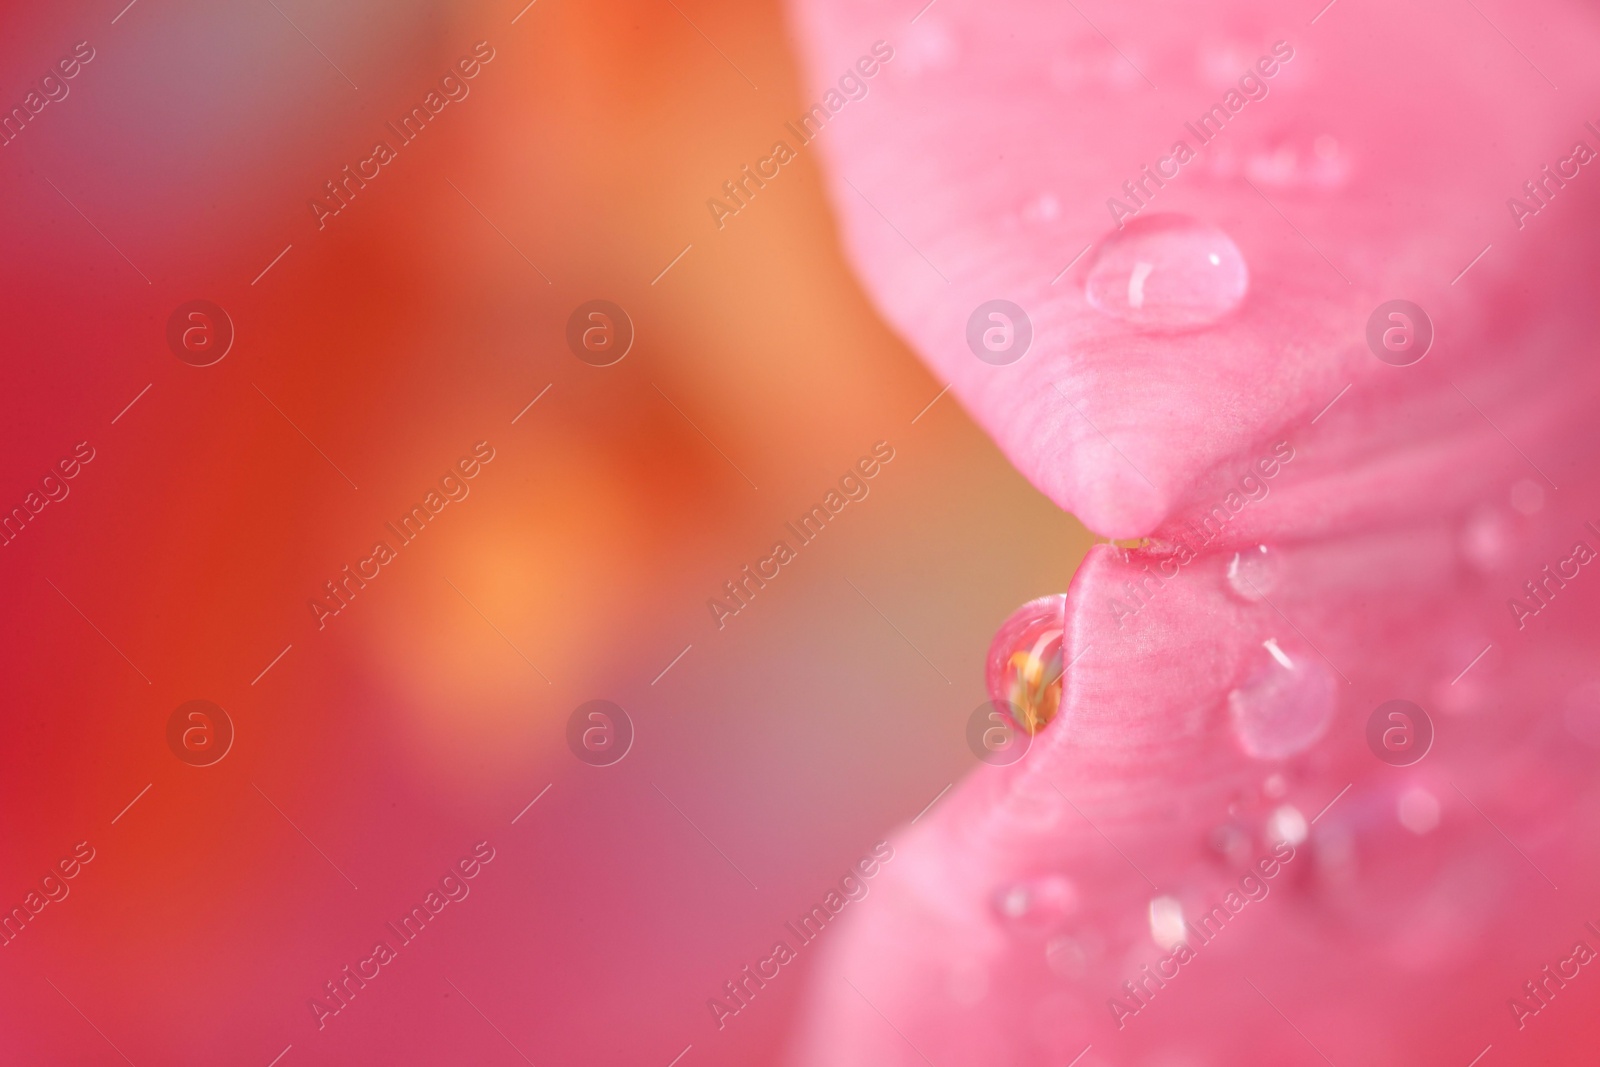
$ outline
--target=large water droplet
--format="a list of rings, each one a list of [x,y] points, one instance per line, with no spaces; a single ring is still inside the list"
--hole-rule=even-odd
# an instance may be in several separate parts
[[[1035,734],[1054,718],[1060,706],[1063,668],[1062,649],[1065,595],[1057,594],[1032,600],[1017,610],[1002,624],[990,646],[986,667],[986,684],[994,702],[1003,707],[1009,705],[1020,718],[1017,725],[1030,734]]]
[[[1078,909],[1079,897],[1075,885],[1068,879],[1059,875],[1048,875],[1021,881],[1008,885],[995,894],[995,907],[1000,916],[1010,924],[1038,930],[1047,930],[1058,926]]]
[[[1086,299],[1098,310],[1150,331],[1181,331],[1211,325],[1235,309],[1243,299],[1249,287],[1249,271],[1241,252],[1228,235],[1218,228],[1179,214],[1159,214],[1132,220],[1100,246],[1086,282]]]
[[[1272,552],[1264,545],[1257,545],[1235,553],[1228,564],[1226,575],[1229,589],[1243,600],[1254,603],[1265,599],[1273,592],[1278,580],[1280,568],[1278,555]]]
[[[1283,759],[1303,751],[1320,739],[1330,726],[1337,704],[1337,683],[1328,667],[1309,650],[1284,649],[1276,639],[1268,639],[1244,682],[1227,695],[1233,730],[1246,754],[1261,759]]]

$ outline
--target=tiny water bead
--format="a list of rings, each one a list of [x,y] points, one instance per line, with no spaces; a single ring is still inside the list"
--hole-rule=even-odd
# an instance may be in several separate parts
[[[996,705],[1009,708],[1020,728],[1030,735],[1037,733],[1054,718],[1059,709],[1062,695],[1064,610],[1065,595],[1057,594],[1032,600],[1014,612],[1001,626],[991,644],[986,662],[986,685]]]
[[[1225,574],[1230,591],[1243,600],[1253,603],[1263,601],[1273,592],[1278,580],[1280,568],[1279,557],[1265,545],[1257,545],[1237,552],[1230,560]]]
[[[1397,817],[1402,826],[1414,834],[1422,837],[1439,826],[1441,809],[1437,799],[1429,790],[1416,785],[1400,795],[1397,802]]]
[[[1326,191],[1336,190],[1347,184],[1352,170],[1351,156],[1335,137],[1323,133],[1308,144],[1302,141],[1287,140],[1259,147],[1248,152],[1243,168],[1244,176],[1258,185],[1285,190],[1308,189]]]
[[[1033,929],[1046,930],[1057,926],[1078,910],[1079,896],[1076,888],[1069,878],[1058,875],[1046,875],[1040,877],[1025,879],[1005,886],[995,893],[994,903],[997,913],[1010,924]]]
[[[1337,704],[1337,683],[1331,671],[1312,651],[1295,648],[1286,651],[1275,638],[1266,640],[1243,681],[1227,697],[1233,732],[1245,753],[1257,759],[1283,759],[1305,751],[1323,736],[1331,723]]]
[[[1158,896],[1150,900],[1148,912],[1151,937],[1155,944],[1164,951],[1169,951],[1185,939],[1185,920],[1181,903],[1177,898],[1170,896]]]
[[[1087,277],[1086,298],[1096,309],[1145,330],[1170,332],[1196,329],[1215,323],[1238,307],[1249,289],[1249,272],[1241,251],[1222,229],[1170,212],[1132,220],[1100,246]]]
[[[1269,817],[1264,828],[1267,839],[1274,843],[1287,843],[1291,846],[1301,844],[1308,835],[1309,827],[1304,815],[1294,805],[1281,805]]]

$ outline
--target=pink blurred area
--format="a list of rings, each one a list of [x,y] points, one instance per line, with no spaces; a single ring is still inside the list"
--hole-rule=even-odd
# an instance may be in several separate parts
[[[289,0],[234,5],[118,3],[8,12],[0,39],[0,105],[9,108],[81,40],[95,55],[0,153],[6,227],[0,489],[10,509],[81,441],[95,456],[1,553],[6,744],[0,751],[0,901],[12,908],[80,841],[95,855],[0,953],[0,1062],[233,1064],[620,1063],[744,1064],[778,1060],[809,970],[810,949],[722,1027],[705,1006],[898,824],[910,819],[975,762],[964,741],[989,635],[1016,603],[1064,587],[1090,538],[1006,465],[942,390],[877,319],[843,263],[813,156],[805,152],[720,229],[704,202],[769,149],[806,105],[776,6],[725,3],[316,5]],[[481,441],[494,451],[460,499],[320,627],[308,604]],[[820,535],[719,629],[707,605],[881,441],[895,455]],[[322,226],[308,205],[482,41],[494,53],[455,99]],[[323,1027],[308,1002],[355,965],[481,841],[495,857]],[[626,307],[638,336],[623,362],[596,369],[566,350],[567,316],[594,297]],[[173,308],[195,298],[222,305],[237,331],[226,358],[203,369],[176,360],[163,336]],[[225,707],[238,734],[221,763],[188,767],[166,747],[172,709],[198,697]],[[626,708],[637,735],[622,763],[586,766],[566,746],[568,715],[594,697]]]

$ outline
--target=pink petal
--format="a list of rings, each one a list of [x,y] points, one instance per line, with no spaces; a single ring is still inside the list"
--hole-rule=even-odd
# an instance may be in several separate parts
[[[1596,832],[1593,750],[1580,751],[1548,711],[1582,689],[1583,647],[1594,640],[1600,580],[1569,584],[1543,629],[1520,631],[1494,597],[1505,577],[1465,572],[1454,522],[1286,550],[1270,602],[1248,602],[1229,590],[1227,556],[1200,557],[1157,587],[1143,569],[1159,557],[1099,546],[1083,564],[1069,596],[1065,707],[1020,764],[978,770],[914,828],[895,836],[896,854],[821,965],[799,1063],[836,1065],[935,1064],[1062,1064],[1093,1043],[1102,1063],[1131,1063],[1178,1046],[1196,1063],[1313,1062],[1309,1048],[1245,983],[1258,985],[1335,1062],[1412,1063],[1447,1050],[1464,1064],[1485,1044],[1515,1037],[1505,1000],[1584,931],[1583,888],[1600,880],[1593,850],[1567,846]],[[1246,865],[1271,854],[1273,826],[1298,819],[1309,822],[1332,803],[1267,889],[1120,1029],[1108,1001],[1167,953],[1152,940],[1150,901],[1173,896],[1191,923],[1237,887]],[[1317,744],[1284,759],[1252,758],[1233,724],[1228,697],[1268,661],[1267,639],[1332,682],[1326,729]],[[1377,761],[1365,742],[1368,714],[1391,697],[1407,697],[1431,708],[1437,748],[1412,768]],[[1047,878],[1067,879],[1076,907],[1028,923],[1002,914],[1008,888]],[[1409,831],[1400,820],[1401,797],[1419,793],[1439,809],[1438,826]],[[1589,1014],[1540,1023],[1546,1036],[1600,1035]],[[1524,542],[1556,544],[1575,516],[1551,514]],[[1127,583],[1144,583],[1145,604],[1130,616],[1111,609],[1130,600]],[[1454,687],[1451,680],[1491,641],[1495,647]],[[1453,1016],[1477,1008],[1463,1034]]]
[[[850,254],[883,312],[1041,491],[1109,537],[1138,536],[1232,480],[1262,445],[1299,433],[1349,384],[1334,412],[1355,440],[1333,449],[1341,492],[1319,491],[1324,522],[1422,508],[1410,490],[1423,480],[1459,504],[1478,483],[1448,476],[1461,465],[1458,445],[1410,456],[1414,482],[1390,474],[1396,444],[1452,436],[1513,468],[1519,459],[1450,384],[1451,380],[1531,455],[1555,465],[1561,457],[1531,437],[1573,416],[1568,404],[1594,386],[1595,363],[1570,359],[1588,335],[1596,246],[1573,236],[1596,226],[1598,182],[1583,174],[1520,233],[1504,205],[1541,166],[1566,157],[1578,137],[1600,144],[1562,99],[1592,99],[1600,75],[1583,50],[1600,32],[1577,4],[1545,9],[1539,53],[1564,83],[1560,97],[1470,10],[1365,12],[1331,11],[1312,28],[1269,4],[1082,9],[1160,87],[1156,93],[1070,5],[937,3],[909,26],[900,5],[820,2],[796,6],[816,98],[878,37],[897,54],[817,138]],[[1143,333],[1089,306],[1082,288],[1093,251],[1053,282],[1079,251],[1116,233],[1106,202],[1181,137],[1197,143],[1183,125],[1220,99],[1242,70],[1284,39],[1296,53],[1203,153],[1155,196],[1146,212],[1189,214],[1229,233],[1250,267],[1250,291],[1234,316],[1211,328],[1176,335]],[[1365,347],[1366,319],[1380,303],[1399,296],[1423,305],[1438,329],[1434,351],[1418,367],[1383,365]],[[1020,363],[998,368],[976,359],[964,340],[968,316],[979,303],[999,297],[1021,304],[1033,322],[1035,342]],[[1272,159],[1312,157],[1327,137],[1348,174],[1327,184],[1272,178]],[[1488,243],[1495,246],[1457,285],[1451,282]]]
[[[1600,182],[1587,167],[1520,229],[1505,204],[1579,138],[1600,146],[1570,102],[1596,98],[1595,17],[1579,7],[1334,9],[1286,14],[1282,6],[933,5],[908,25],[898,6],[808,0],[796,8],[816,96],[875,38],[892,42],[897,56],[819,138],[847,249],[884,314],[1039,489],[1106,536],[1153,538],[1136,553],[1096,548],[1069,590],[1063,710],[1019,765],[980,769],[895,842],[898,856],[828,950],[799,1048],[802,1064],[1067,1064],[1155,1064],[1468,1062],[1491,1042],[1507,1062],[1532,1062],[1600,1036],[1575,992],[1520,1028],[1508,1001],[1581,938],[1600,870],[1586,841],[1597,828],[1592,756],[1594,607],[1600,588],[1573,545],[1600,546],[1594,479],[1596,370],[1592,318]],[[1231,316],[1185,333],[1143,331],[1090,305],[1083,283],[1113,223],[1105,203],[1276,40],[1292,41],[1296,56],[1143,213],[1182,213],[1228,233],[1250,268],[1249,292]],[[1108,1003],[1167,952],[1154,937],[1218,904],[1278,834],[1331,802],[1269,888],[1121,1027]],[[1368,717],[1395,697],[1422,704],[1438,732],[1433,751],[1414,767],[1392,767],[1367,747]],[[1438,335],[1422,363],[1394,368],[1367,349],[1367,318],[1394,297],[1423,305]],[[968,315],[996,297],[1024,307],[1035,341],[1019,363],[994,367],[968,350]],[[1283,656],[1299,672],[1289,688],[1253,690]],[[1040,888],[1034,912],[1007,918],[1020,886]],[[1228,577],[1237,551],[1261,588]]]

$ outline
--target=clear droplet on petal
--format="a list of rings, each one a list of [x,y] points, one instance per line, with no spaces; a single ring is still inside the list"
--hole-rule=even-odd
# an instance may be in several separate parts
[[[1278,555],[1262,544],[1241,550],[1234,554],[1227,567],[1226,576],[1230,591],[1247,602],[1255,603],[1267,598],[1274,590],[1279,577],[1280,567]]]
[[[1063,674],[1062,641],[1064,626],[1065,595],[1057,594],[1032,600],[1017,610],[1002,624],[990,646],[986,667],[986,684],[995,704],[1009,708],[1019,719],[1016,726],[1030,734],[1036,734],[1054,718],[1060,706]]]
[[[1326,733],[1337,706],[1337,682],[1326,665],[1313,652],[1292,646],[1286,649],[1275,639],[1267,639],[1244,681],[1228,695],[1229,712],[1235,735],[1246,754],[1259,759],[1284,759],[1306,750]]]
[[[1303,814],[1293,805],[1283,805],[1276,809],[1268,818],[1265,829],[1266,836],[1270,842],[1297,845],[1303,843],[1309,832],[1309,826]]]
[[[1169,951],[1177,944],[1185,939],[1185,922],[1181,903],[1177,898],[1169,896],[1160,896],[1152,899],[1149,904],[1149,920],[1151,936],[1156,945],[1164,951]]]
[[[1044,931],[1055,927],[1078,910],[1079,898],[1075,885],[1068,879],[1059,875],[1048,875],[1016,882],[1004,887],[995,894],[995,907],[1001,917],[1011,925]]]
[[[1123,229],[1103,242],[1089,271],[1086,286],[1086,299],[1098,310],[1149,331],[1181,331],[1208,326],[1230,313],[1241,303],[1249,287],[1249,270],[1239,249],[1225,231],[1180,214],[1158,214],[1129,221]]]
[[[1352,168],[1350,157],[1334,137],[1324,134],[1312,141],[1307,152],[1305,142],[1283,141],[1258,147],[1251,151],[1244,167],[1245,177],[1258,185],[1285,190],[1313,189],[1318,190],[1335,190],[1347,184]]]
[[[1428,790],[1420,786],[1415,786],[1400,795],[1397,805],[1397,817],[1402,826],[1418,836],[1426,835],[1438,826],[1440,819],[1440,805],[1436,797]]]

